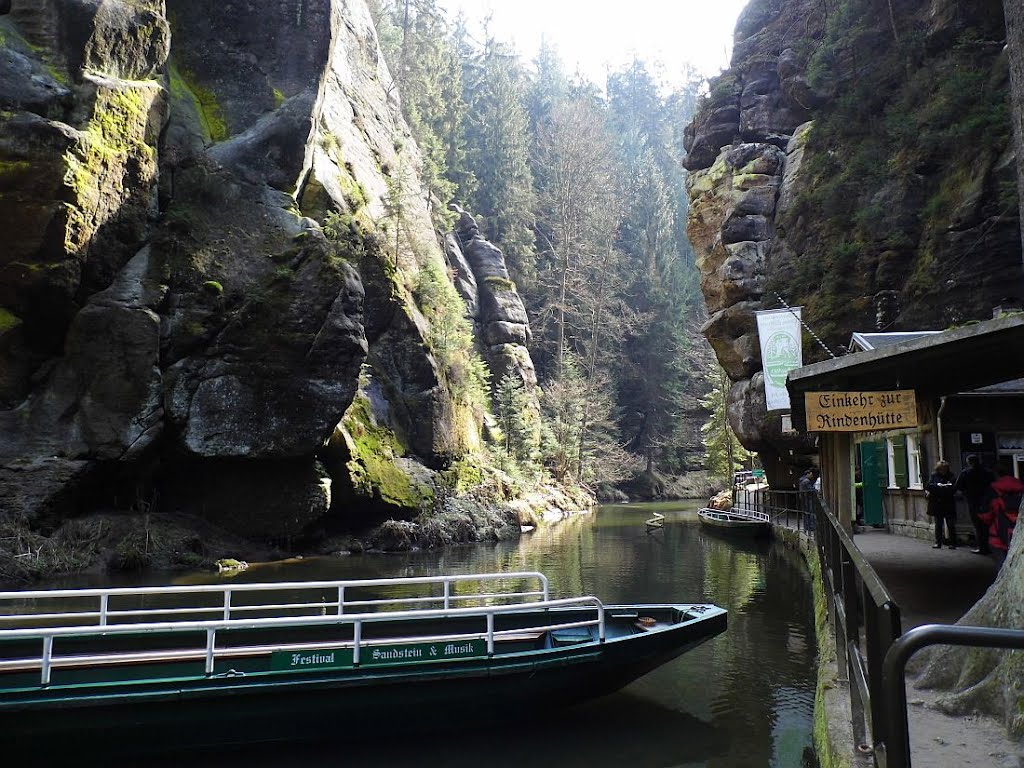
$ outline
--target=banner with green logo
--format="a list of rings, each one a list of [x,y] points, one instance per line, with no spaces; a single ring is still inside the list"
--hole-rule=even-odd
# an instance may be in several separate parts
[[[786,388],[786,379],[789,372],[802,366],[802,353],[800,307],[761,311],[756,313],[763,367],[767,411],[789,410],[791,406],[788,392]]]

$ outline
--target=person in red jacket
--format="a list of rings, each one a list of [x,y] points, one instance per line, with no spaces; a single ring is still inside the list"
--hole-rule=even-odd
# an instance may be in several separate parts
[[[989,535],[989,546],[1000,567],[1006,558],[1024,495],[1024,482],[1013,476],[1005,466],[998,466],[997,471],[997,479],[991,484],[992,496],[987,511],[979,516],[982,521],[988,525]]]

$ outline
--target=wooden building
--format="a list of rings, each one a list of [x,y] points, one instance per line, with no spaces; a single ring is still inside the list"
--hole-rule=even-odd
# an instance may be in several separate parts
[[[932,536],[923,487],[937,460],[946,459],[957,474],[972,452],[990,466],[1002,462],[1019,477],[1024,477],[1024,315],[1016,314],[943,332],[888,334],[854,334],[850,355],[806,366],[791,372],[788,379],[794,429],[819,434],[823,497],[843,520],[853,521],[857,512],[856,480],[862,480],[864,523],[885,524],[891,531],[926,538]],[[958,516],[960,534],[970,532],[965,507]],[[912,417],[904,406],[912,401]]]

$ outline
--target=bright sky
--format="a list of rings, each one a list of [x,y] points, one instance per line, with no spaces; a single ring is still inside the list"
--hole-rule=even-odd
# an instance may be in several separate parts
[[[606,72],[630,61],[636,55],[653,65],[660,61],[664,68],[661,76],[670,81],[677,81],[687,60],[706,76],[714,75],[729,65],[735,21],[748,0],[438,0],[453,18],[460,10],[466,12],[471,32],[479,32],[481,20],[491,12],[495,37],[511,42],[528,61],[533,58],[543,38],[557,48],[570,75],[578,68],[598,85],[604,86]]]

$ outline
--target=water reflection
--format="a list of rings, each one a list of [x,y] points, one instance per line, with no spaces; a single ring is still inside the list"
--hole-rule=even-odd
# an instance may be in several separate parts
[[[541,529],[516,542],[456,547],[444,551],[302,560],[256,566],[232,579],[238,581],[317,580],[499,571],[540,570],[550,578],[552,597],[594,593],[606,602],[714,602],[730,609],[729,628],[722,636],[651,673],[620,692],[544,719],[526,710],[517,722],[500,724],[452,723],[448,732],[401,735],[384,728],[378,733],[347,734],[342,723],[332,743],[264,748],[230,754],[250,766],[305,764],[310,765],[449,767],[596,766],[742,768],[797,768],[804,765],[809,748],[816,669],[810,584],[796,554],[772,542],[734,541],[705,534],[698,522],[694,506],[662,505],[654,508],[666,514],[665,528],[648,534],[643,521],[651,516],[650,504],[602,508],[597,514]],[[170,759],[166,765],[222,765],[225,754]],[[216,583],[224,578],[205,573],[192,579]]]

